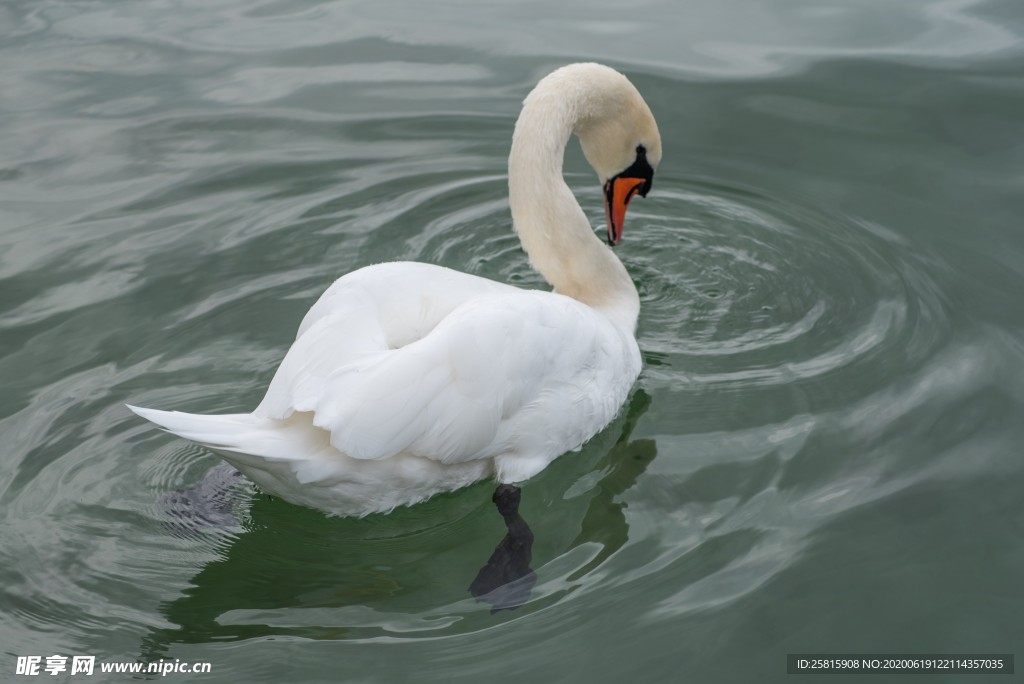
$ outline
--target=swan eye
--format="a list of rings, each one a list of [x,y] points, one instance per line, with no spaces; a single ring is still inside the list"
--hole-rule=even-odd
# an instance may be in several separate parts
[[[647,159],[647,152],[644,145],[638,144],[636,148],[636,157],[633,163],[626,169],[609,180],[614,181],[620,179],[639,179],[644,182],[635,192],[645,198],[652,185],[654,170]]]

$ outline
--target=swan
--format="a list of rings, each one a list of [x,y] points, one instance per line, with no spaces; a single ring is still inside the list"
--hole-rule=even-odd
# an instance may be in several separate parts
[[[409,262],[375,264],[337,279],[307,313],[261,404],[250,414],[198,415],[129,406],[136,414],[223,457],[266,492],[331,515],[359,516],[391,510],[492,477],[505,486],[531,478],[561,454],[577,449],[614,419],[641,370],[641,355],[634,335],[641,301],[630,276],[611,248],[621,240],[626,207],[634,195],[647,196],[661,153],[660,136],[651,110],[628,79],[609,67],[590,63],[565,66],[543,78],[526,98],[514,130],[508,166],[509,198],[514,227],[533,267],[553,286],[553,292],[525,290],[435,265]],[[562,176],[563,150],[574,132],[604,190],[608,246],[594,232]]]

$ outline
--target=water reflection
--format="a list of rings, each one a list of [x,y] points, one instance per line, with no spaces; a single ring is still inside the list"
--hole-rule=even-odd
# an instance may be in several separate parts
[[[184,490],[178,490],[161,498],[157,505],[169,519],[164,525],[175,536],[193,536],[208,528],[233,528],[238,526],[238,521],[233,514],[233,505],[242,493],[242,474],[232,466],[224,464],[215,469],[196,485]]]
[[[536,574],[529,566],[532,559],[533,532],[518,511],[521,498],[521,489],[512,485],[503,484],[498,486],[492,498],[509,531],[496,548],[486,564],[480,571],[469,588],[470,593],[480,602],[492,604],[492,614],[504,609],[513,610],[523,605],[529,600],[531,591],[537,579]]]
[[[626,520],[624,510],[627,506],[626,502],[615,503],[613,499],[633,486],[657,454],[656,441],[649,439],[628,440],[639,418],[647,411],[653,399],[640,389],[630,402],[620,438],[595,469],[608,473],[596,483],[601,491],[590,501],[590,506],[583,520],[581,531],[569,546],[570,550],[588,542],[596,542],[602,545],[601,550],[591,561],[568,577],[568,581],[577,580],[596,568],[628,541],[629,526]]]

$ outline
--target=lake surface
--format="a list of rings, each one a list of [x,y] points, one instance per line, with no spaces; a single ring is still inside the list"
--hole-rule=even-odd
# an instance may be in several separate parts
[[[0,9],[0,670],[14,680],[16,655],[95,655],[98,661],[209,661],[211,674],[169,674],[167,680],[265,682],[785,681],[786,653],[1024,653],[1024,176],[1024,9],[1018,0],[576,2],[116,1],[15,0]],[[532,529],[536,584],[525,606],[492,614],[467,588],[506,532],[486,482],[386,515],[341,520],[285,503],[244,482],[230,494],[229,524],[194,532],[170,525],[161,498],[204,481],[221,460],[134,417],[123,404],[208,413],[250,411],[257,405],[307,309],[335,278],[367,264],[404,259],[438,264],[525,287],[544,288],[511,231],[505,172],[512,129],[524,96],[542,76],[565,63],[595,59],[622,70],[644,95],[660,125],[665,151],[649,197],[632,203],[619,254],[642,292],[638,337],[646,367],[619,418],[589,443],[524,484],[520,512]],[[567,179],[598,231],[604,222],[600,190],[574,138],[566,154]]]

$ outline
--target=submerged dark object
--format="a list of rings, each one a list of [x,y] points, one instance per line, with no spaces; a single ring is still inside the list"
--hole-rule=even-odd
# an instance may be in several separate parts
[[[492,606],[492,614],[504,609],[513,610],[529,601],[531,591],[537,579],[536,574],[530,568],[533,534],[528,525],[518,512],[521,495],[520,488],[507,484],[497,486],[492,498],[509,531],[495,549],[487,563],[480,571],[468,589],[478,602],[486,602]]]
[[[239,524],[232,512],[232,506],[242,483],[242,473],[229,465],[222,465],[212,471],[203,479],[188,489],[178,490],[163,497],[158,501],[158,507],[171,519],[164,524],[173,532],[182,536],[191,536],[206,528],[225,528],[234,527]]]

